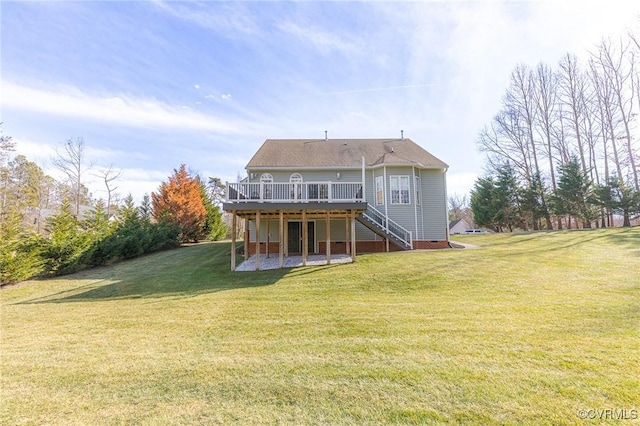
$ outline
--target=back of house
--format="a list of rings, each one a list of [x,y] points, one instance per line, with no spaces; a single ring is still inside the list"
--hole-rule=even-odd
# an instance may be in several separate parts
[[[356,252],[367,252],[448,247],[448,231],[446,181],[447,165],[408,138],[393,139],[267,139],[246,165],[247,177],[242,182],[228,183],[228,194],[224,209],[247,220],[245,241],[261,244],[249,244],[249,255],[262,245],[265,252],[274,253],[281,249],[280,240],[285,238],[286,254],[300,253],[306,248],[308,253],[325,253],[329,241],[331,253],[349,253],[351,239]],[[280,232],[280,213],[283,221],[284,233]],[[260,227],[255,226],[258,216],[263,220]]]

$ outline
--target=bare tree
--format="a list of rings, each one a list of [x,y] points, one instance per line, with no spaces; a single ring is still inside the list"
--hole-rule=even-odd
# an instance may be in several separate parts
[[[543,179],[538,157],[538,149],[535,138],[535,128],[539,120],[539,110],[536,106],[536,87],[534,73],[525,65],[519,65],[511,73],[510,85],[503,99],[503,108],[520,117],[520,122],[522,125],[520,129],[520,135],[523,141],[528,147],[527,152],[529,156],[528,163],[533,168],[529,171],[527,181],[528,187],[535,188],[540,201],[547,229],[552,229],[552,224],[544,191],[543,185],[538,185],[536,182],[542,183]],[[537,229],[537,222],[533,222],[534,229]]]
[[[534,93],[538,119],[536,121],[538,129],[544,142],[543,146],[547,155],[549,164],[549,169],[553,191],[555,192],[557,187],[555,173],[553,145],[552,138],[554,127],[558,118],[557,103],[557,77],[547,65],[541,63],[536,67],[535,84],[535,91]]]
[[[603,151],[603,155],[605,171],[605,181],[608,181],[610,174],[609,161],[613,160],[618,177],[623,177],[621,163],[619,158],[616,140],[618,131],[617,128],[619,122],[614,104],[612,89],[606,75],[603,71],[600,64],[592,58],[590,61],[590,75],[592,83],[594,87],[600,112],[599,117],[602,127]],[[609,152],[609,145],[611,148],[613,159],[611,159]]]
[[[66,175],[72,194],[72,202],[76,217],[80,218],[80,207],[84,199],[83,195],[86,188],[83,184],[83,176],[93,165],[86,165],[85,148],[83,137],[69,138],[67,141],[55,149],[56,156],[52,160],[53,165]]]
[[[210,194],[212,201],[215,205],[221,205],[225,199],[226,193],[226,186],[219,177],[209,177],[208,184],[207,184]]]
[[[604,40],[599,44],[597,52],[593,54],[595,63],[604,77],[604,82],[610,91],[611,101],[611,106],[619,120],[621,126],[618,132],[612,134],[612,144],[617,162],[624,161],[628,163],[633,182],[636,190],[640,190],[640,184],[637,171],[634,152],[632,145],[632,137],[630,129],[630,122],[632,117],[633,99],[634,95],[633,86],[633,55],[630,51],[630,42],[621,39],[618,47],[613,46],[611,40]],[[626,150],[626,158],[620,158],[615,141],[623,139]],[[618,177],[625,178],[620,169]]]
[[[15,143],[11,136],[4,136],[2,133],[2,122],[0,122],[0,168],[5,166],[10,156],[10,152],[15,151]]]
[[[119,188],[114,185],[114,181],[118,179],[121,175],[122,171],[118,169],[114,169],[113,163],[107,169],[95,174],[95,176],[100,178],[104,183],[107,193],[106,208],[107,206],[107,216],[110,217],[111,215],[112,204],[116,201],[117,195],[115,191]]]
[[[565,119],[571,130],[575,139],[575,145],[578,152],[583,173],[588,172],[585,150],[581,128],[581,122],[584,120],[585,110],[583,102],[583,94],[585,90],[585,80],[583,75],[579,68],[577,59],[575,55],[566,54],[559,63],[559,100],[566,106],[565,110],[567,113]]]
[[[9,173],[7,165],[11,154],[10,153],[15,150],[15,142],[13,141],[11,136],[4,136],[2,133],[2,122],[0,122],[0,179],[2,186],[1,190],[2,199],[0,205],[0,213],[5,211],[7,200],[7,194],[9,183]]]

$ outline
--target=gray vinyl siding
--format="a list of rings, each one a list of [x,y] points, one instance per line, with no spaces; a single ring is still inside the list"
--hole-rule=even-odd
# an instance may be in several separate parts
[[[441,170],[421,170],[421,181],[423,198],[421,206],[422,208],[422,215],[419,219],[421,219],[424,225],[423,240],[445,240],[448,225],[446,207],[446,174]]]
[[[249,173],[249,182],[259,182],[260,178],[263,173],[270,173],[273,177],[275,183],[288,183],[292,174],[297,173],[301,174],[304,182],[361,182],[362,178],[362,174],[361,170],[350,169],[344,170],[337,169],[335,170],[292,170],[283,171],[279,170],[272,171],[270,170],[255,170]],[[251,179],[251,173],[255,173],[255,177]],[[337,178],[338,171],[340,174],[340,179]]]
[[[413,169],[410,167],[387,167],[386,194],[387,211],[389,218],[412,232],[414,238],[416,237],[415,216],[415,203],[413,175]],[[409,176],[409,204],[391,204],[391,194],[390,187],[391,176]]]
[[[389,218],[412,232],[414,240],[445,240],[448,223],[446,215],[446,173],[441,169],[421,169],[410,167],[395,167],[387,166],[386,172],[384,205],[376,206],[375,177],[385,175],[384,167],[367,169],[365,173],[365,198],[369,205],[383,213],[388,213]],[[288,182],[292,173],[301,173],[304,182],[362,182],[362,171],[357,169],[313,170],[292,170],[252,170],[249,174],[249,182],[259,182],[262,173],[270,173],[276,182]],[[410,188],[410,204],[391,204],[390,183],[390,176],[408,176]],[[331,241],[344,241],[346,237],[344,221],[334,220],[331,225]],[[382,239],[359,223],[356,223],[356,239],[362,241],[373,241]],[[316,220],[316,241],[325,241],[325,220]],[[419,177],[421,189],[420,205],[416,205],[414,175]],[[278,222],[273,220],[270,225],[271,241],[278,241]],[[261,240],[266,242],[266,222],[261,222]],[[255,226],[251,223],[251,241],[255,238]],[[336,178],[339,171],[340,179]],[[252,179],[251,173],[256,173]]]

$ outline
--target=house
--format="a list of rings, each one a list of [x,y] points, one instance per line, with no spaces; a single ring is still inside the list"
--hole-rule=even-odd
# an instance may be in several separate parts
[[[450,235],[455,234],[461,234],[465,233],[466,230],[471,228],[469,224],[463,219],[457,219],[455,220],[450,222],[449,227],[449,233]]]
[[[355,260],[356,253],[449,247],[449,239],[447,214],[446,175],[449,166],[408,138],[395,139],[267,139],[246,166],[247,178],[237,183],[227,183],[227,198],[222,208],[232,215],[233,227],[238,219],[246,221],[244,252],[245,259],[254,254],[279,256],[279,265],[283,266],[283,258],[293,254],[302,256],[304,265],[308,254],[326,254],[328,264],[332,253],[347,253]],[[235,238],[232,253],[232,269],[235,268]],[[256,269],[259,269],[259,261],[256,255]]]

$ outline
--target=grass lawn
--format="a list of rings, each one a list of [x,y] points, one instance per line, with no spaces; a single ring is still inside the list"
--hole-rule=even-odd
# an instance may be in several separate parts
[[[229,243],[199,244],[56,279],[28,282],[1,290],[0,424],[142,424],[441,424],[636,424],[640,415],[640,227],[635,229],[544,232],[527,234],[458,236],[454,239],[482,246],[477,250],[451,250],[361,255],[355,264],[273,271],[229,273]]]

